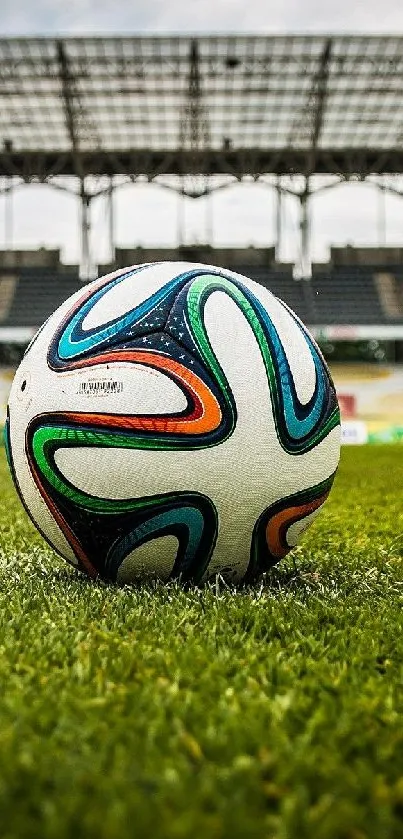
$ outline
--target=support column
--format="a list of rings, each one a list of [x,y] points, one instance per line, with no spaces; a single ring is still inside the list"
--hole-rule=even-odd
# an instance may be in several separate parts
[[[6,178],[5,183],[4,202],[4,245],[6,250],[12,250],[14,241],[14,227],[13,204],[13,187],[12,178]]]
[[[179,251],[184,244],[184,239],[185,233],[184,229],[185,225],[185,195],[183,191],[183,186],[181,186],[181,190],[178,193],[177,231],[177,246]]]
[[[96,272],[92,263],[90,243],[91,223],[90,217],[91,203],[91,195],[85,190],[85,179],[83,178],[80,182],[81,223],[81,253],[79,274],[80,278],[83,282],[89,281],[95,277]]]
[[[114,195],[114,188],[113,177],[111,177],[108,187],[107,196],[107,205],[108,227],[108,239],[110,263],[115,264],[115,218]]]
[[[205,217],[206,221],[206,244],[213,247],[214,228],[213,207],[213,192],[209,191],[206,194],[205,199],[206,203],[205,207],[206,215]]]
[[[304,190],[299,196],[300,204],[300,249],[299,268],[298,273],[301,279],[310,279],[312,274],[311,253],[310,228],[309,207],[309,199],[310,195],[309,182],[309,178],[306,178]]]
[[[378,185],[378,220],[377,243],[379,247],[384,247],[386,243],[386,193],[382,185]]]
[[[316,309],[315,300],[311,282],[312,274],[310,228],[309,206],[310,190],[309,177],[306,177],[304,191],[299,195],[300,205],[300,248],[298,272],[296,275],[300,280],[302,285],[301,287],[305,305],[305,318],[308,325],[315,321]]]
[[[281,177],[278,175],[274,189],[275,203],[275,257],[277,262],[281,262],[281,255],[283,232],[283,196],[281,188]]]

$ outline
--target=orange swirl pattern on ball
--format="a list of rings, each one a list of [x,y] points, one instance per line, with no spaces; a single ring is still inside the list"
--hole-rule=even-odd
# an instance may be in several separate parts
[[[182,416],[134,416],[116,415],[97,413],[84,413],[66,412],[65,416],[70,420],[97,426],[105,420],[109,428],[172,433],[179,433],[192,435],[209,433],[219,427],[222,417],[221,407],[213,393],[196,374],[173,359],[156,352],[123,350],[114,351],[76,362],[70,366],[70,370],[99,364],[124,362],[141,364],[169,374],[174,380],[192,399],[194,403],[194,408],[192,412]]]
[[[306,503],[294,506],[281,510],[272,517],[268,522],[266,528],[266,541],[270,552],[275,558],[279,560],[285,557],[288,552],[292,549],[292,546],[287,545],[286,538],[287,531],[292,524],[306,517],[318,509],[325,501],[329,493],[327,492],[318,498]]]

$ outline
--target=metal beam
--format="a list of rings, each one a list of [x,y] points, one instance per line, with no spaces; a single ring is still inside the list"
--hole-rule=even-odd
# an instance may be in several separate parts
[[[381,151],[386,140],[395,150],[401,148],[403,133],[403,38],[395,36],[243,36],[215,36],[80,38],[0,38],[0,136],[15,149],[35,153],[48,149],[62,155],[69,137],[72,148],[120,154],[120,150],[141,146],[154,152],[176,150],[185,106],[189,150],[204,133],[203,123],[208,122],[212,142],[202,141],[204,151],[240,149],[278,146],[282,154],[287,149],[318,148],[323,126],[330,151],[344,143]]]
[[[322,128],[325,109],[328,86],[329,74],[329,65],[331,56],[332,44],[332,38],[327,38],[321,57],[318,72],[314,84],[314,96],[316,101],[313,113],[312,144],[312,150],[315,155]],[[315,159],[313,156],[313,165]]]
[[[300,263],[298,267],[298,271],[303,279],[307,280],[311,278],[312,271],[311,260],[311,233],[309,208],[310,196],[310,175],[316,171],[316,158],[318,144],[323,125],[329,74],[329,67],[332,45],[332,40],[327,38],[321,56],[317,73],[313,81],[312,91],[310,97],[313,119],[311,139],[311,147],[305,181],[305,186],[300,198]],[[311,289],[306,289],[305,294],[309,307],[308,312],[312,309],[313,301]]]
[[[62,90],[62,95],[65,111],[66,123],[73,150],[78,148],[78,140],[75,123],[75,118],[74,96],[72,88],[73,80],[71,76],[68,62],[62,41],[58,41],[56,46],[59,64],[59,72]]]
[[[61,85],[61,91],[67,129],[71,144],[72,153],[77,177],[84,178],[84,172],[80,157],[79,134],[78,127],[76,123],[76,113],[77,109],[75,99],[75,81],[71,73],[63,42],[59,40],[56,45],[59,68],[59,74]]]
[[[188,111],[190,135],[190,147],[194,149],[199,147],[204,139],[202,131],[201,121],[202,115],[202,90],[200,69],[199,48],[198,41],[193,39],[190,46],[189,65],[189,79],[188,90],[189,106]]]
[[[184,190],[197,197],[200,192],[200,187],[194,181],[194,177],[201,174],[199,170],[202,165],[203,174],[209,175],[205,168],[205,158],[199,156],[210,145],[208,123],[203,98],[203,92],[199,41],[194,37],[190,42],[187,87],[186,97],[180,121],[179,142],[179,153],[187,152],[187,170],[182,173],[185,180],[183,184]]]
[[[239,180],[247,175],[259,176],[264,174],[281,175],[306,175],[311,158],[311,148],[291,149],[267,149],[231,149],[227,150],[205,149],[199,150],[177,149],[169,152],[139,148],[111,153],[97,149],[79,152],[84,175],[122,175],[134,177],[144,175],[150,181],[162,174],[180,176],[190,174],[231,175]],[[370,175],[403,175],[403,147],[384,149],[380,151],[369,148],[348,148],[334,149],[317,148],[315,170],[312,174],[337,175],[349,179],[354,177],[362,179]],[[71,150],[66,152],[36,151],[0,152],[0,176],[20,177],[26,182],[37,181],[44,182],[51,176],[77,176],[76,162]]]

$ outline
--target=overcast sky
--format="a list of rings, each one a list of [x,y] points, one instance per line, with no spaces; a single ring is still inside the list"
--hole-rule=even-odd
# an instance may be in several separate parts
[[[369,33],[403,34],[403,3],[399,0],[308,0],[284,0],[280,3],[255,0],[106,0],[1,0],[0,34],[4,36],[20,35],[81,34],[203,33],[230,32],[270,34],[311,33]],[[212,199],[184,200],[185,229],[184,238],[187,243],[204,241],[213,222],[214,245],[271,245],[274,239],[274,204],[271,192],[258,186],[239,185],[218,193]],[[315,198],[312,203],[312,248],[314,259],[326,259],[328,245],[351,243],[374,245],[380,242],[382,209],[376,190],[366,185],[350,185],[340,187]],[[78,258],[78,207],[74,198],[56,193],[45,187],[25,187],[16,192],[13,201],[13,246],[61,246],[64,259],[72,262]],[[175,195],[155,186],[122,189],[116,196],[116,244],[127,247],[138,245],[176,245],[178,241],[178,202]],[[385,203],[387,244],[403,244],[403,200],[387,197]],[[295,258],[298,243],[296,202],[289,198],[286,208],[283,259]],[[105,208],[100,199],[94,206],[93,247],[96,262],[107,259],[105,240],[106,220]],[[0,247],[5,246],[4,199],[0,198]]]

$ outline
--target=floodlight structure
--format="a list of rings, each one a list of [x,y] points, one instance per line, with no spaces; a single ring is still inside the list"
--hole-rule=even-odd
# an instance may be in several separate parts
[[[22,183],[41,182],[60,186],[72,178],[82,206],[82,272],[88,277],[92,270],[89,244],[90,208],[93,197],[105,191],[110,199],[110,234],[113,228],[112,195],[117,184],[140,179],[164,184],[194,198],[214,190],[213,177],[222,176],[227,184],[248,177],[276,188],[279,198],[286,190],[299,197],[301,245],[300,276],[309,277],[309,208],[313,175],[333,175],[336,181],[403,174],[403,38],[394,36],[216,36],[41,38],[0,38],[0,169],[5,191]],[[301,190],[286,185],[283,178],[290,175],[303,177]]]

